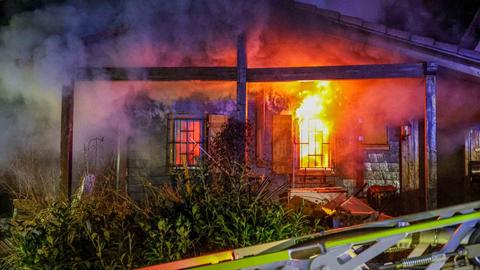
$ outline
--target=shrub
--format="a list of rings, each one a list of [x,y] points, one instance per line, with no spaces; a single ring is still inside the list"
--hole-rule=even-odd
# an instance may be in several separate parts
[[[315,229],[315,224],[307,220],[303,214],[285,210],[280,203],[265,198],[266,189],[239,181],[227,181],[217,178],[209,178],[207,171],[199,170],[193,172],[189,171],[189,176],[181,172],[178,179],[184,180],[175,186],[166,186],[159,188],[149,187],[150,192],[147,198],[148,208],[151,212],[146,224],[141,224],[146,234],[152,234],[161,235],[162,241],[158,241],[158,237],[148,238],[145,243],[145,258],[151,263],[161,262],[223,249],[236,248],[283,239],[308,233]]]
[[[205,166],[200,169],[184,171],[177,174],[177,184],[155,187],[147,184],[148,193],[144,201],[138,203],[122,195],[110,190],[92,196],[65,202],[56,202],[38,213],[32,220],[13,220],[10,240],[14,246],[12,252],[4,261],[5,268],[14,269],[123,269],[164,262],[229,248],[237,248],[286,238],[308,233],[317,228],[301,214],[285,210],[279,203],[265,198],[265,189],[240,180],[229,182],[211,176]]]
[[[134,202],[128,197],[108,189],[97,191],[89,196],[51,203],[32,218],[24,220],[14,219],[11,223],[10,240],[14,246],[11,253],[4,261],[4,268],[11,269],[124,269],[170,261],[214,251],[248,246],[306,234],[319,229],[318,222],[306,218],[301,211],[286,210],[279,202],[271,199],[277,197],[269,189],[270,183],[269,179],[258,180],[243,159],[243,154],[237,154],[249,140],[245,136],[245,123],[231,121],[213,142],[213,148],[197,168],[172,171],[174,180],[172,184],[156,187],[146,181],[146,196],[142,202]]]
[[[112,192],[107,192],[100,196],[67,202],[57,202],[42,211],[31,220],[21,220],[13,219],[10,239],[13,249],[11,253],[4,261],[6,267],[10,269],[101,269],[132,268],[134,259],[134,234],[137,229],[134,218],[136,213],[130,208],[128,199],[124,199]]]

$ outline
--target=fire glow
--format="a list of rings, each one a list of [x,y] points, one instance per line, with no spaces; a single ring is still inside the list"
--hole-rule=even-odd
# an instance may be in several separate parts
[[[305,84],[314,88],[312,89],[305,89],[299,94],[302,99],[299,106],[295,111],[295,117],[298,124],[298,143],[299,162],[300,168],[331,168],[331,155],[332,151],[330,141],[331,137],[332,121],[328,117],[327,109],[329,104],[333,103],[333,93],[331,83],[327,81],[317,81],[312,84]]]

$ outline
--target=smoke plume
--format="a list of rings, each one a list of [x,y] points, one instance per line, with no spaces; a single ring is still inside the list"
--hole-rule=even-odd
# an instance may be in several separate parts
[[[0,30],[0,120],[2,128],[0,135],[0,166],[6,165],[16,153],[39,147],[45,152],[56,158],[59,151],[60,91],[63,85],[75,79],[78,69],[88,66],[134,66],[138,67],[196,65],[235,65],[236,36],[247,30],[250,40],[258,39],[264,21],[269,16],[266,3],[235,1],[154,1],[150,0],[130,1],[79,1],[73,0],[63,4],[56,4],[14,16],[8,24]],[[128,133],[133,132],[123,108],[129,98],[152,88],[148,83],[120,83],[102,82],[92,83],[77,81],[76,86],[75,117],[75,147],[78,151],[90,139],[98,135],[108,136],[118,132]],[[184,92],[167,91],[170,99],[189,95]],[[250,52],[254,53],[255,48],[251,45]]]
[[[246,1],[196,0],[162,1],[148,0],[128,1],[93,0],[89,1],[72,0],[65,4],[50,5],[37,10],[16,15],[0,32],[0,124],[2,128],[0,135],[0,167],[17,153],[38,147],[58,159],[60,127],[60,91],[63,85],[75,79],[78,69],[87,66],[149,67],[156,66],[234,66],[236,62],[236,37],[245,31],[247,35],[248,65],[252,67],[341,65],[357,64],[396,63],[412,61],[393,50],[377,48],[351,40],[347,33],[332,34],[314,14],[307,15],[295,10],[289,1]],[[85,144],[97,137],[109,138],[112,145],[117,134],[134,134],[136,130],[125,110],[126,105],[132,107],[132,101],[146,96],[157,103],[149,111],[133,111],[160,117],[171,111],[216,111],[224,114],[234,110],[235,83],[209,83],[191,82],[173,83],[143,82],[75,81],[75,151],[81,153]],[[365,126],[380,125],[398,125],[423,115],[423,80],[368,80],[335,82],[342,104],[336,107],[331,116],[337,123],[337,129],[351,132],[352,123],[357,123],[361,119]],[[278,112],[287,111],[297,102],[300,83],[285,84],[250,84],[249,89],[253,95],[257,90],[270,89],[267,102]],[[382,21],[383,6],[373,8],[362,2],[361,14],[349,14]],[[191,100],[202,100],[202,106],[193,106]],[[329,8],[333,1],[325,1],[325,7]],[[382,1],[386,5],[392,1]]]

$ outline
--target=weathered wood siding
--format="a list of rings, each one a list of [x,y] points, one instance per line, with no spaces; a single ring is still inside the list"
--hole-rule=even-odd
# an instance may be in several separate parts
[[[281,174],[288,174],[292,172],[292,150],[293,146],[292,139],[292,115],[273,115],[272,132],[272,141],[273,145],[272,158],[272,168],[274,173]]]

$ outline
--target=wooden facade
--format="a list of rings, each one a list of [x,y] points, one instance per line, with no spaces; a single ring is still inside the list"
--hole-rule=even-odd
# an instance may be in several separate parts
[[[272,123],[272,141],[276,142],[272,145],[272,169],[274,173],[281,174],[291,174],[293,165],[293,149],[292,140],[293,130],[292,115],[274,115]]]

